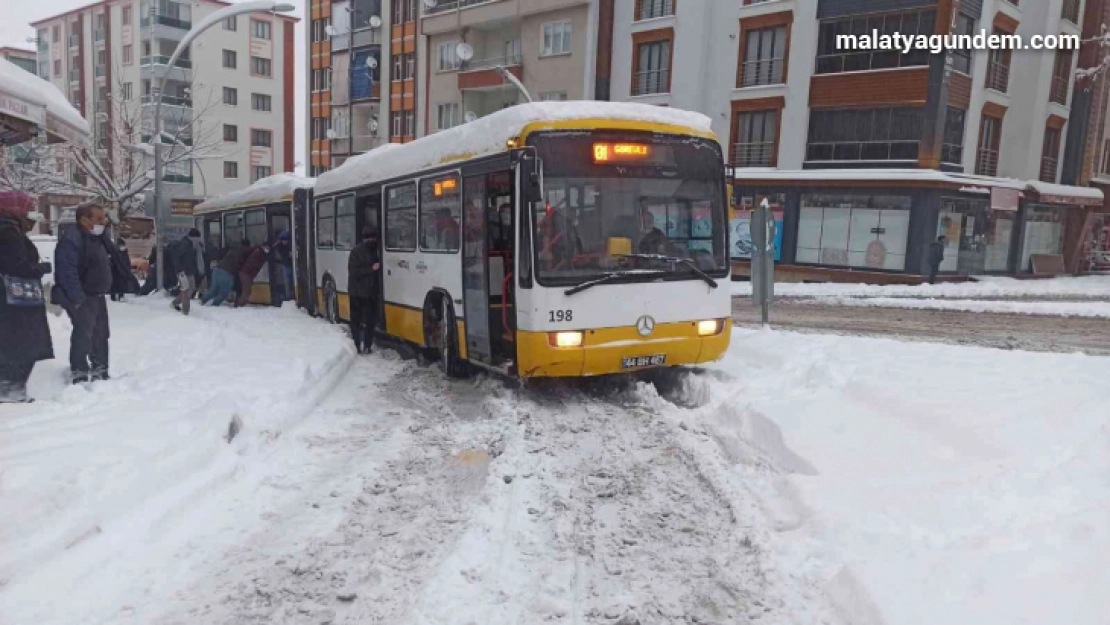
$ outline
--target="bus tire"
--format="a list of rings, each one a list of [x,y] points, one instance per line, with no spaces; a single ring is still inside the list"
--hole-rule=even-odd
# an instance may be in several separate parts
[[[459,351],[457,324],[451,301],[447,296],[440,296],[438,300],[439,312],[438,316],[439,322],[436,326],[440,333],[437,343],[439,353],[438,366],[447,377],[456,379],[466,377],[468,370],[467,363],[461,359]]]
[[[323,290],[324,308],[324,316],[327,321],[332,324],[336,324],[340,323],[337,288],[333,279],[330,276],[325,279]]]

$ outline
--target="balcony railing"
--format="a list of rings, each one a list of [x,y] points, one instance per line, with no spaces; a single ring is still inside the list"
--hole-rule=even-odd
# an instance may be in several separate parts
[[[735,167],[774,167],[775,146],[774,142],[756,142],[754,143],[740,143],[732,145],[731,156],[731,164]]]
[[[162,102],[164,106],[174,106],[178,107],[191,108],[193,103],[190,98],[170,96],[168,95],[163,97]],[[152,95],[146,95],[141,98],[142,105],[154,105],[156,98]]]
[[[175,28],[186,30],[190,30],[192,27],[192,23],[190,20],[171,17],[169,16],[158,15],[154,19],[156,24],[159,24]],[[143,17],[141,21],[142,27],[150,27],[150,17]]]
[[[980,148],[977,154],[975,172],[978,175],[991,176],[997,176],[998,168],[999,155],[998,151]]]
[[[484,58],[485,59],[477,59],[462,63],[460,67],[460,71],[470,71],[495,68],[501,66],[507,67],[512,66],[518,66],[522,64],[522,54],[514,54],[508,56]]]
[[[140,60],[140,65],[144,66],[151,65],[152,60],[154,65],[167,65],[171,58],[170,56],[160,55],[154,56],[143,56]],[[185,58],[178,58],[175,64],[175,67],[186,69],[191,69],[192,67],[191,59]]]
[[[942,144],[941,161],[943,163],[953,165],[961,165],[963,158],[963,145],[944,143]]]
[[[501,0],[447,0],[439,2],[436,6],[428,8],[425,4],[424,11],[424,15],[431,15],[450,11],[477,5],[490,3],[499,1]]]
[[[1053,76],[1050,93],[1050,101],[1056,103],[1067,106],[1069,79],[1068,77]]]
[[[1062,6],[1061,17],[1075,24],[1079,24],[1080,6],[1080,0],[1063,0]]]
[[[80,45],[80,35],[76,34],[72,34],[68,36],[68,44],[70,48],[78,48]]]
[[[998,91],[1002,93],[1007,93],[1010,68],[1008,65],[993,60],[988,63],[987,74],[987,88]]]
[[[193,184],[193,175],[173,174],[163,174],[163,181],[168,183]]]
[[[746,87],[762,85],[779,84],[783,82],[784,59],[766,59],[756,61],[744,62],[742,69],[742,87]]]
[[[632,95],[636,96],[643,95],[669,93],[670,85],[670,78],[669,69],[660,69],[637,72],[634,74]]]
[[[1058,159],[1050,157],[1043,157],[1041,162],[1040,177],[1039,179],[1043,182],[1052,183],[1056,182],[1058,167]]]

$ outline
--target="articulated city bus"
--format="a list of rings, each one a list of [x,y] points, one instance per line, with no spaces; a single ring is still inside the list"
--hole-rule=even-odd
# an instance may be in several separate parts
[[[568,102],[523,104],[404,145],[388,145],[352,159],[316,180],[308,237],[312,248],[312,281],[318,288],[318,309],[334,323],[348,317],[347,258],[366,226],[379,230],[382,259],[380,332],[427,350],[450,376],[461,375],[471,366],[525,378],[603,375],[714,361],[723,356],[731,337],[726,190],[722,153],[706,117],[695,113],[638,104]]]
[[[311,247],[306,236],[311,191],[314,180],[300,177],[289,173],[282,173],[260,180],[244,189],[208,200],[196,206],[194,212],[196,226],[210,250],[226,250],[232,243],[246,240],[252,245],[272,243],[282,231],[289,231],[293,239],[293,254],[296,297],[300,306],[315,312],[315,285],[311,283]],[[276,262],[270,262],[259,274],[252,287],[249,301],[253,304],[281,305],[275,298],[275,287],[283,284],[283,274]]]

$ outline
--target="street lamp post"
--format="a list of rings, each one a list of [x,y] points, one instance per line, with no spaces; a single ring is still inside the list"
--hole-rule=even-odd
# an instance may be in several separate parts
[[[164,86],[170,69],[174,67],[179,57],[201,33],[229,18],[248,13],[263,12],[285,13],[294,11],[296,7],[292,4],[270,0],[253,0],[232,5],[211,14],[195,25],[185,36],[177,47],[158,80],[156,92],[154,118],[152,137],[154,152],[154,169],[155,181],[154,198],[156,219],[157,283],[159,290],[165,290],[165,251],[168,216],[162,206],[163,186],[163,167],[161,149],[162,140],[161,121],[161,107],[164,94]],[[150,23],[152,34],[154,27],[154,7],[152,1],[152,13]],[[151,57],[151,65],[153,71],[155,52],[152,44]]]

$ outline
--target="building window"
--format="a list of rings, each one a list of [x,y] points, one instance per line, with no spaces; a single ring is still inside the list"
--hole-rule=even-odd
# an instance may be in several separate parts
[[[787,39],[787,29],[784,25],[777,27],[747,31],[743,39],[745,43],[744,56],[741,71],[741,87],[784,83],[784,70]]]
[[[272,99],[270,95],[252,93],[252,109],[256,111],[267,112],[272,111]]]
[[[38,74],[42,79],[47,80],[50,78],[50,66],[49,61],[40,61],[38,64]]]
[[[460,104],[456,102],[444,103],[437,104],[437,130],[445,130],[459,125],[461,121],[460,116]]]
[[[570,21],[561,21],[559,22],[551,22],[543,24],[543,47],[541,52],[541,56],[549,56],[570,53],[572,44],[572,25]]]
[[[986,87],[1002,93],[1007,93],[1008,89],[1008,81],[1012,56],[1012,51],[1008,49],[992,49],[988,54],[988,63],[986,81]],[[1011,34],[996,29],[994,33],[996,35],[1003,36]]]
[[[1056,103],[1067,106],[1072,62],[1072,50],[1058,50],[1056,53],[1055,62],[1050,93],[1050,101]]]
[[[949,106],[947,110],[945,124],[944,141],[942,147],[941,161],[948,164],[961,165],[963,161],[963,150],[966,119],[966,110]]]
[[[355,246],[357,238],[356,236],[357,218],[356,204],[354,195],[347,195],[336,200],[336,221],[335,250],[352,250]]]
[[[461,181],[458,174],[449,174],[439,177],[422,179],[420,183],[420,248],[427,251],[454,253],[460,250],[460,231],[462,198],[461,189]]]
[[[132,65],[134,61],[133,58],[133,45],[127,44],[122,47],[122,61],[125,66]]]
[[[229,124],[223,124],[223,140],[226,142],[238,142],[238,126]]]
[[[928,65],[930,54],[928,49],[916,49],[907,54],[897,50],[857,51],[840,49],[837,45],[837,36],[871,34],[876,30],[882,34],[923,35],[934,35],[936,11],[924,10],[854,17],[842,19],[820,21],[816,73],[821,74]]]
[[[1062,131],[1058,128],[1046,127],[1044,134],[1040,173],[1040,178],[1041,182],[1055,183],[1057,178],[1058,162]]]
[[[60,26],[55,25],[52,29],[52,43],[59,43],[61,37],[60,32]]]
[[[223,173],[225,179],[236,179],[239,177],[238,172],[238,162],[232,161],[225,161],[223,164]]]
[[[123,6],[121,13],[121,20],[123,26],[130,26],[132,21],[132,6]]]
[[[402,130],[404,136],[412,137],[416,135],[416,115],[414,110],[404,111],[404,124]]]
[[[270,40],[271,38],[272,24],[267,21],[251,20],[252,36],[257,39],[264,40]]]
[[[1069,21],[1077,25],[1080,23],[1080,0],[1063,0],[1061,14],[1061,18]]]
[[[54,77],[60,77],[62,73],[62,67],[61,60],[54,60]]]
[[[268,130],[253,129],[251,133],[251,143],[252,147],[263,147],[268,148],[272,147],[272,132]]]
[[[952,66],[955,70],[968,75],[971,73],[972,51],[966,48],[956,48],[951,51],[953,61]],[[970,37],[976,34],[974,19],[962,13],[958,13],[957,20],[953,32],[957,36],[965,35]]]
[[[776,145],[778,133],[779,110],[764,110],[738,113],[735,117],[736,123],[732,136],[736,138],[731,150],[731,164],[736,167],[775,167]]]
[[[313,20],[312,25],[312,42],[322,42],[329,39],[328,30],[331,25],[331,17]]]
[[[668,40],[661,40],[642,43],[636,46],[635,53],[632,96],[663,93],[670,93],[670,73],[671,51],[672,42]]]
[[[984,114],[981,120],[979,139],[977,149],[975,173],[979,175],[990,176],[997,176],[1002,123],[1002,119]]]
[[[385,229],[385,247],[390,250],[401,251],[415,251],[417,240],[417,213],[416,184],[411,182],[406,184],[388,188],[386,192]]]
[[[1074,209],[1069,209],[1037,204],[1029,204],[1026,209],[1026,220],[1024,225],[1019,270],[1032,271],[1032,255],[1060,255],[1064,253],[1068,221]]]
[[[264,77],[272,77],[272,61],[269,59],[251,56],[252,72],[253,75]]]
[[[226,31],[237,31],[237,16],[231,16],[233,17],[226,18],[223,22],[223,29]]]
[[[223,102],[225,105],[238,106],[237,90],[236,88],[224,87],[223,90]]]
[[[456,54],[456,49],[459,43],[455,41],[438,44],[438,67],[439,71],[452,71],[459,69],[459,60]]]
[[[328,137],[328,132],[331,128],[331,119],[324,117],[317,117],[312,119],[311,134],[311,138],[316,140],[327,139]]]
[[[801,195],[796,259],[798,263],[904,271],[912,203],[912,197],[906,196],[807,193]]]
[[[392,5],[392,12],[394,23],[399,23],[410,22],[416,19],[416,0],[393,0]]]
[[[334,247],[335,233],[335,223],[334,200],[330,199],[317,202],[317,248],[330,248]]]
[[[237,69],[237,51],[224,49],[222,52],[222,63],[224,68],[233,69]]]
[[[635,20],[641,20],[652,19],[674,15],[674,0],[637,0]]]
[[[252,171],[251,182],[253,183],[268,177],[272,176],[272,168],[269,166],[253,166]]]
[[[539,94],[541,101],[567,101],[568,95],[566,91],[552,91],[550,92],[543,92]]]
[[[391,137],[398,138],[402,136],[403,124],[403,115],[399,112],[393,112],[390,117],[391,127]]]
[[[380,51],[376,48],[356,51],[352,56],[352,64],[350,90],[350,96],[352,100],[365,99],[373,97],[373,87],[378,79],[378,69],[380,61]],[[366,63],[369,58],[375,59],[375,69],[371,69]]]
[[[125,102],[132,100],[133,96],[133,82],[124,82],[121,87],[121,100]]]
[[[256,209],[245,212],[245,224],[246,238],[250,245],[261,245],[267,241],[267,224],[266,211],[261,209]]]
[[[1110,175],[1110,140],[1105,140],[1103,150],[1101,164],[1101,174],[1106,175]]]
[[[840,163],[859,162],[917,162],[923,130],[924,118],[922,108],[898,107],[894,108],[859,109],[819,109],[811,111],[806,162]]]

